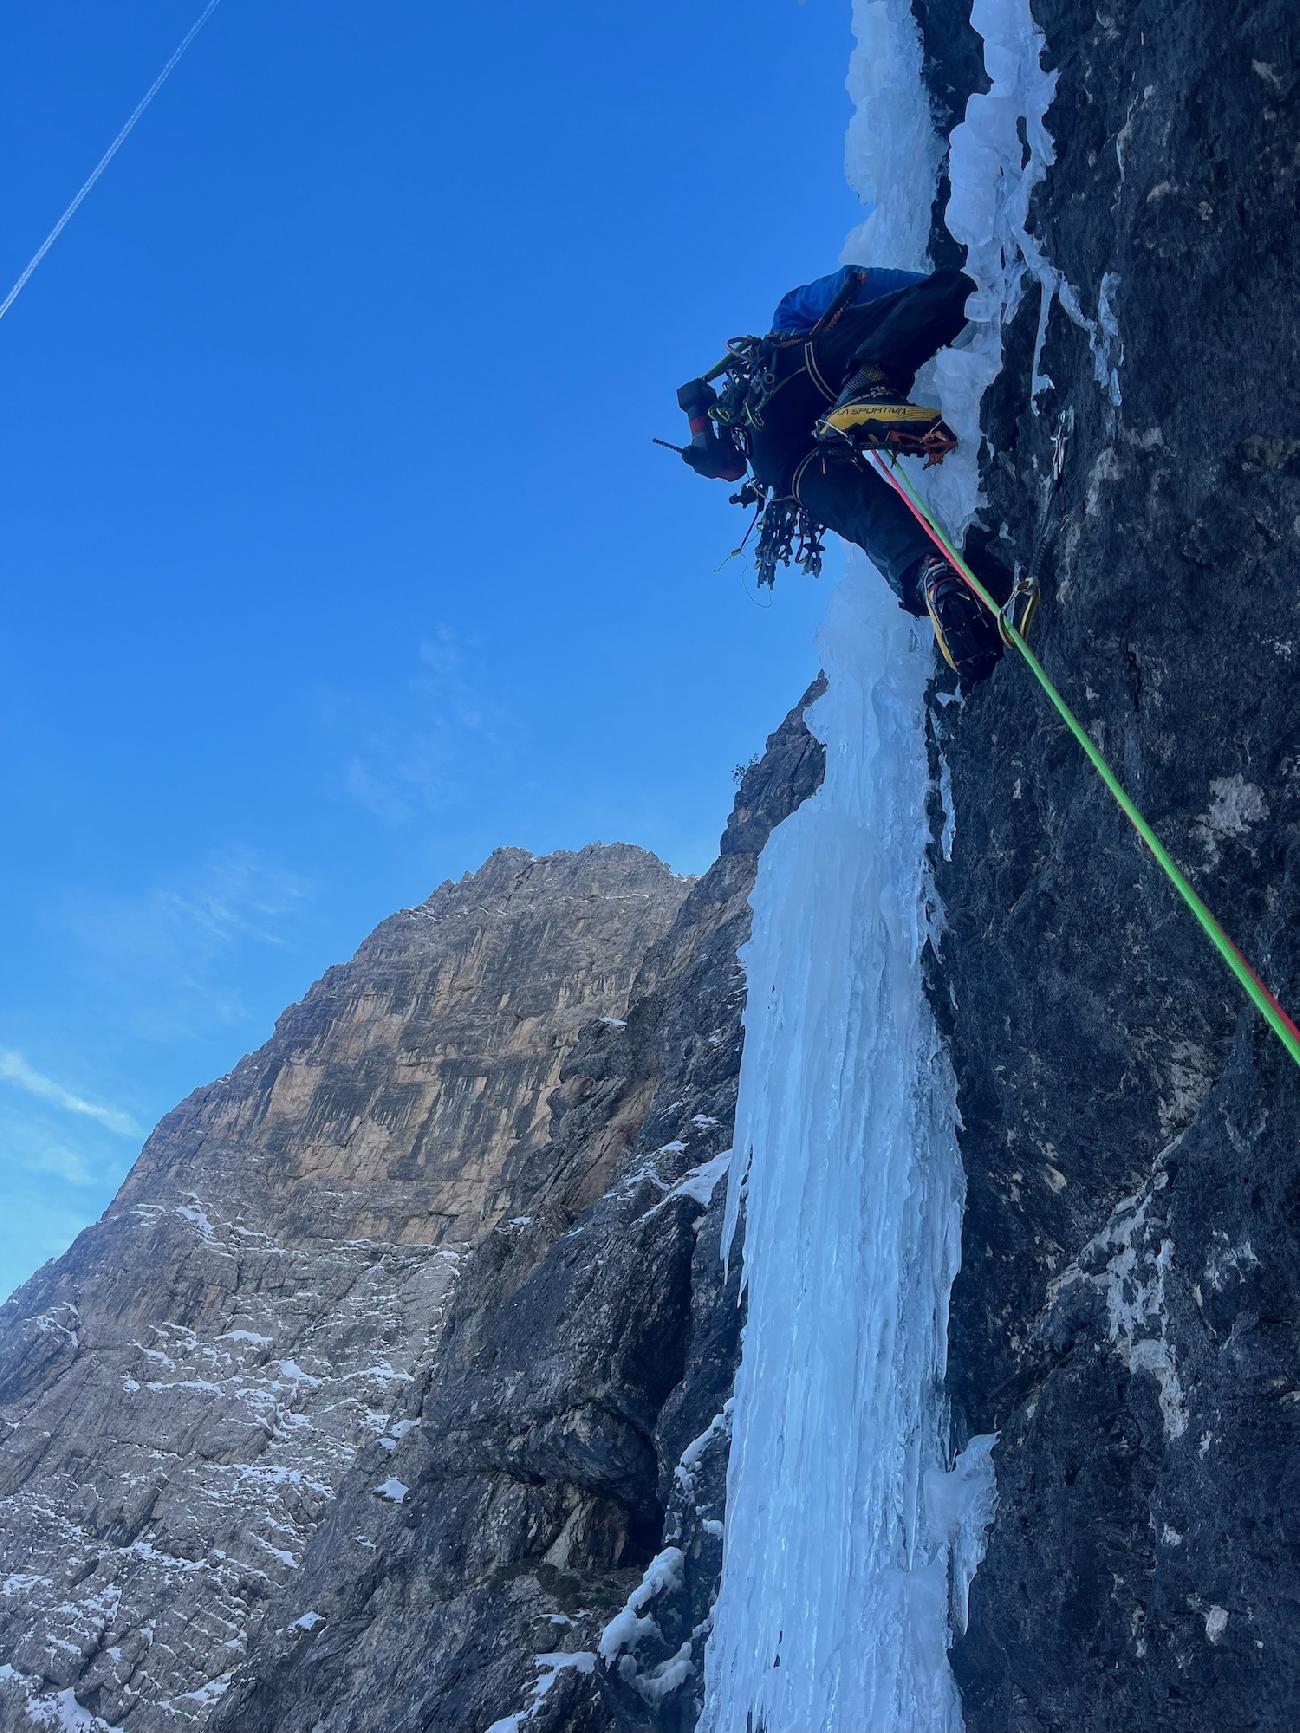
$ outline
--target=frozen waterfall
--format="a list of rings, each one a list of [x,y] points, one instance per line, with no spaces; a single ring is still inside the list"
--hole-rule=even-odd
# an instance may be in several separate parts
[[[944,1385],[948,1292],[957,1267],[963,1194],[951,1076],[923,991],[921,965],[928,915],[924,691],[932,651],[872,572],[860,570],[836,590],[821,643],[831,684],[812,721],[828,745],[825,787],[773,835],[760,865],[753,938],[745,953],[750,995],[736,1147],[749,1154],[745,1237],[749,1317],[736,1389],[723,1580],[707,1662],[706,1733],[788,1729],[936,1733],[962,1726],[947,1660],[950,1608],[965,1595],[961,1559],[973,1558],[988,1496],[987,1444],[949,1476]]]
[[[933,663],[929,635],[899,613],[883,583],[860,561],[833,595],[820,642],[830,687],[809,718],[828,750],[824,787],[772,835],[760,864],[746,964],[750,986],[727,1229],[734,1234],[743,1199],[748,1314],[735,1396],[723,1573],[707,1655],[705,1733],[961,1733],[961,1706],[947,1659],[994,1501],[990,1438],[976,1439],[951,1463],[944,1392],[949,1292],[958,1266],[964,1182],[957,1144],[954,1082],[923,990],[923,951],[938,913],[926,863],[932,778],[926,747],[924,688]],[[979,401],[1002,365],[1004,324],[1036,278],[1044,307],[1026,399],[1042,384],[1039,357],[1051,299],[1097,336],[1098,377],[1113,380],[1107,333],[1090,325],[1027,227],[1028,197],[1052,160],[1043,115],[1053,87],[1027,0],[975,0],[971,19],[984,38],[991,91],[974,97],[951,142],[952,224],[977,284],[965,337],[926,377],[964,443],[926,491],[956,533],[978,509]],[[940,148],[922,79],[921,49],[908,0],[857,0],[858,51],[848,81],[860,108],[849,138],[849,174],[868,211],[845,256],[869,264],[923,267]]]

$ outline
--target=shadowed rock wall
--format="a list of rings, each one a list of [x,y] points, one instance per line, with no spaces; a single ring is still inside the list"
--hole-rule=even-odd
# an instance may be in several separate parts
[[[0,1725],[38,1725],[61,1689],[112,1724],[143,1729],[189,1726],[217,1701],[269,1596],[300,1567],[303,1549],[359,1452],[384,1456],[387,1428],[441,1337],[462,1265],[511,1202],[510,1174],[529,1175],[548,1138],[551,1094],[586,1025],[624,1013],[649,949],[669,929],[690,886],[642,850],[613,846],[535,861],[518,849],[496,853],[483,869],[391,919],[282,1018],[270,1043],[163,1120],[105,1217],[0,1310],[0,1646],[13,1675],[0,1675]],[[617,1123],[606,1128],[599,1161],[616,1164],[631,1134]]]
[[[694,1721],[692,1668],[668,1695],[645,1687],[667,1656],[645,1639],[597,1670],[591,1651],[656,1554],[676,1546],[682,1562],[660,1604],[661,1627],[691,1654],[716,1581],[726,1426],[716,1423],[731,1385],[738,1327],[735,1286],[724,1296],[717,1235],[739,1060],[747,897],[765,835],[820,779],[821,754],[795,711],[742,782],[718,863],[694,884],[621,844],[536,860],[514,849],[385,924],[282,1018],[269,1044],[163,1120],[105,1218],[18,1292],[0,1314],[0,1726],[24,1730],[83,1713],[135,1733],[202,1726],[480,1730],[533,1701],[549,1653],[578,1653],[545,1694],[551,1727],[645,1725],[647,1714]],[[707,1434],[682,1476],[682,1451]]]
[[[165,1120],[108,1216],[0,1312],[0,1641],[0,1727],[43,1726],[71,1700],[131,1733],[203,1725],[249,1733],[417,1729],[477,1733],[529,1711],[529,1733],[690,1728],[719,1557],[721,1501],[739,1314],[716,1251],[739,1055],[745,901],[765,836],[818,782],[821,756],[795,712],[744,781],[718,864],[690,887],[634,849],[533,861],[513,850],[390,922],[284,1020],[269,1046]],[[1300,1097],[1296,1074],[1022,671],[1009,662],[962,706],[934,707],[957,810],[953,859],[934,861],[949,922],[931,980],[959,1082],[969,1203],[950,1337],[955,1442],[998,1428],[999,1511],[955,1656],[969,1733],[1288,1731],[1300,1724],[1300,1672],[1292,1660],[1300,1394]],[[1300,743],[1294,719],[1300,436],[1294,416],[1295,23],[1279,3],[1080,8],[1035,0],[1059,86],[1048,119],[1057,154],[1030,223],[1090,311],[1107,275],[1123,345],[1118,408],[1099,390],[1084,335],[1054,308],[1043,361],[1053,389],[1028,404],[1037,294],[1022,306],[985,413],[983,559],[1037,563],[1047,596],[1034,635],[1042,656],[1169,845],[1266,977],[1294,1007],[1300,975]],[[950,125],[984,77],[963,4],[916,0],[936,114]],[[1064,409],[1074,417],[1059,489],[1045,490]]]
[[[1300,1435],[1300,1074],[1253,1010],[1026,674],[1010,662],[960,710],[935,712],[957,806],[953,859],[935,862],[949,923],[933,999],[953,1044],[969,1184],[963,1270],[953,1294],[951,1383],[960,1435],[998,1428],[999,1513],[955,1658],[969,1733],[1154,1729],[1198,1733],[1300,1726],[1300,1678],[1291,1630],[1299,1533],[1292,1494]],[[1007,365],[985,404],[988,553],[1008,564],[1039,559],[1046,597],[1034,634],[1039,653],[1175,856],[1283,1001],[1300,999],[1300,739],[1295,718],[1300,440],[1295,411],[1296,20],[1281,4],[1122,4],[1097,10],[1034,0],[1058,84],[1046,121],[1057,150],[1030,224],[1091,313],[1109,272],[1123,349],[1118,409],[1098,387],[1086,338],[1055,306],[1042,365],[1055,387],[1028,406],[1038,292],[1030,293],[1010,334]],[[971,78],[964,8],[927,0],[923,10],[936,92]],[[1075,416],[1059,491],[1050,496],[1051,442],[1066,408]]]

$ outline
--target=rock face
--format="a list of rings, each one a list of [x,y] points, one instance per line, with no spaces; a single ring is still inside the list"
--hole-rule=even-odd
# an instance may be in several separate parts
[[[236,1732],[683,1733],[695,1723],[706,1615],[717,1584],[728,1412],[740,1317],[718,1256],[720,1208],[740,1055],[746,899],[767,833],[817,785],[821,756],[795,711],[745,780],[717,864],[692,886],[632,848],[532,860],[514,850],[390,922],[283,1019],[269,1045],[163,1122],[109,1214],[0,1312],[0,1725],[210,1728]],[[934,858],[948,923],[930,983],[959,1084],[969,1201],[950,1329],[954,1446],[996,1428],[999,1507],[954,1657],[969,1733],[1211,1733],[1300,1727],[1300,1671],[1292,1661],[1300,1385],[1294,1305],[1300,1286],[1300,1075],[1246,1001],[1023,670],[1008,663],[963,705],[932,708],[957,811],[952,859]],[[1086,337],[1055,307],[1049,316],[1038,414],[1028,402],[1038,296],[1025,300],[985,411],[985,526],[971,537],[979,558],[1036,564],[1046,590],[1036,647],[1152,821],[1263,974],[1294,1007],[1300,973],[1300,748],[1292,691],[1300,653],[1294,585],[1300,490],[1288,247],[1296,188],[1294,27],[1279,3],[1085,8],[1034,0],[1058,90],[1046,120],[1057,150],[1030,224],[1086,309],[1109,297],[1123,342],[1119,405],[1100,387]],[[961,0],[914,0],[935,112],[950,125],[982,82],[978,41]]]
[[[114,1209],[188,1189],[219,1200],[232,1179],[238,1204],[273,1217],[295,1242],[351,1235],[385,1242],[434,1244],[471,1238],[500,1214],[506,1171],[527,1166],[547,1136],[550,1097],[568,1053],[586,1022],[622,1011],[645,954],[688,888],[640,850],[613,846],[538,862],[521,850],[500,850],[482,869],[380,925],[348,965],[331,970],[304,1001],[281,1018],[274,1041],[225,1079],[199,1092],[159,1126],[125,1185]]]
[[[528,1174],[549,1133],[549,1099],[585,1025],[624,1012],[648,951],[669,928],[689,887],[643,851],[616,846],[538,861],[514,850],[381,925],[347,966],[334,969],[282,1019],[268,1046],[182,1105],[157,1128],[107,1216],[0,1312],[1,1631],[5,1661],[21,1675],[0,1684],[8,1725],[21,1725],[24,1699],[75,1686],[79,1701],[115,1726],[178,1726],[217,1699],[261,1605],[300,1564],[303,1547],[360,1451],[384,1460],[383,1439],[444,1327],[460,1268],[509,1205],[513,1174]],[[625,1149],[623,1127],[611,1123],[574,1186],[599,1189]]]
[[[935,711],[957,806],[953,859],[935,862],[950,924],[933,999],[953,1044],[969,1190],[962,1273],[953,1294],[951,1378],[959,1435],[998,1429],[999,1513],[972,1592],[970,1629],[954,1654],[969,1733],[1047,1733],[1047,1729],[1288,1729],[1300,1725],[1300,1682],[1292,1635],[1300,1378],[1293,1304],[1300,1276],[1300,1074],[1239,990],[1022,668],[1007,665],[957,713]],[[1047,118],[1057,156],[1030,216],[1047,253],[1092,310],[1110,273],[1123,350],[1119,408],[1099,389],[1085,335],[1054,308],[1042,365],[1055,387],[1028,406],[1038,292],[1030,294],[1010,335],[1007,366],[985,405],[987,524],[1007,526],[990,553],[1029,563],[1044,524],[1038,651],[1174,855],[1293,1012],[1300,974],[1300,760],[1293,685],[1300,651],[1294,580],[1300,456],[1293,402],[1297,344],[1288,302],[1296,189],[1294,23],[1281,5],[1081,8],[1034,0],[1058,88]],[[960,114],[971,77],[964,9],[929,0],[924,10],[934,91]],[[1050,494],[1051,442],[1066,408],[1075,415],[1058,490]]]
[[[84,1712],[133,1733],[184,1727],[473,1730],[533,1705],[553,1728],[691,1724],[704,1618],[716,1584],[726,1415],[739,1320],[734,1285],[724,1294],[717,1236],[740,1049],[746,899],[765,836],[820,780],[821,753],[794,711],[742,784],[718,862],[700,882],[681,881],[644,851],[616,845],[538,860],[513,850],[387,922],[282,1019],[268,1045],[162,1122],[105,1218],[0,1312],[0,1727],[33,1728]],[[598,1659],[597,1641],[650,1571],[663,1640],[627,1617],[623,1642]]]

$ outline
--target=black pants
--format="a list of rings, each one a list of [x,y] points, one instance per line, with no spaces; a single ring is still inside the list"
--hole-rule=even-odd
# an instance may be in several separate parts
[[[814,425],[834,400],[852,368],[865,362],[889,369],[908,390],[916,371],[963,330],[965,302],[975,285],[963,272],[940,271],[917,283],[858,308],[847,308],[828,330],[776,352],[777,386],[762,410],[763,426],[749,433],[749,455],[755,476],[782,496],[793,495],[819,523],[864,549],[909,612],[920,615],[926,611],[916,581],[921,561],[935,549],[891,487],[845,453],[824,450],[813,440]]]

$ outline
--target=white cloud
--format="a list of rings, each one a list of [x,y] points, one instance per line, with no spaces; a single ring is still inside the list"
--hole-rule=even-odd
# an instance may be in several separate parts
[[[98,1177],[82,1154],[65,1146],[51,1144],[41,1148],[30,1150],[20,1158],[22,1166],[30,1172],[49,1174],[74,1186],[83,1187],[98,1183]]]
[[[455,772],[460,756],[453,742],[427,734],[409,736],[395,730],[370,736],[363,750],[350,756],[344,767],[343,786],[346,793],[383,822],[397,827],[412,822],[420,812],[432,810],[459,790]]]
[[[117,1033],[175,1048],[185,1041],[205,1038],[217,1029],[245,1027],[253,1018],[243,988],[258,974],[257,952],[292,951],[299,943],[315,897],[315,885],[255,849],[233,845],[214,851],[188,868],[124,893],[81,887],[64,889],[52,908],[53,918],[77,942],[71,953],[90,990],[103,1001]]]
[[[90,1118],[116,1134],[124,1136],[138,1136],[138,1127],[129,1115],[115,1108],[90,1102],[30,1065],[20,1053],[11,1049],[0,1049],[0,1077],[33,1096],[53,1103],[66,1112]]]
[[[220,946],[241,938],[277,945],[285,944],[281,923],[284,917],[306,893],[297,877],[271,869],[253,856],[237,852],[211,860],[191,885],[178,889],[159,888],[150,893],[150,905],[161,917],[193,926]]]
[[[63,920],[90,948],[115,960],[131,959],[164,963],[173,971],[193,974],[241,941],[277,946],[285,944],[284,928],[311,898],[311,886],[304,880],[250,849],[234,847],[215,852],[177,882],[155,885],[131,896],[109,897],[81,893],[67,899]]]
[[[377,715],[336,694],[330,705],[331,722],[350,724],[356,741],[343,766],[343,791],[387,825],[403,826],[461,796],[476,777],[484,755],[503,747],[509,730],[500,708],[483,698],[493,681],[482,668],[478,642],[441,627],[418,645],[418,667],[391,695],[388,713]]]

